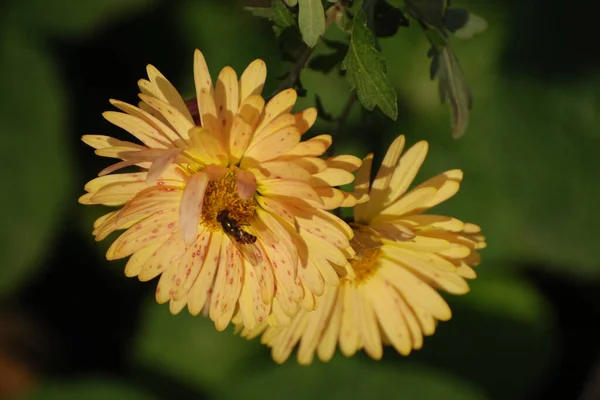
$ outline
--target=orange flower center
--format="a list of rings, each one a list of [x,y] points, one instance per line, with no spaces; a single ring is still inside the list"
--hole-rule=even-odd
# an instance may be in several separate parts
[[[209,181],[204,196],[202,211],[200,218],[200,223],[212,231],[222,230],[221,224],[217,220],[217,215],[224,210],[228,210],[230,218],[235,220],[240,225],[248,225],[251,219],[255,214],[255,210],[256,204],[253,198],[246,200],[241,199],[238,194],[235,173],[236,172],[232,171],[221,178]]]

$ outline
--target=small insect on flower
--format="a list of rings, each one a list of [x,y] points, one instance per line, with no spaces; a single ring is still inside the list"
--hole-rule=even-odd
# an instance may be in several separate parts
[[[243,230],[241,226],[237,220],[230,216],[230,211],[226,209],[219,212],[216,219],[221,225],[225,233],[232,238],[232,242],[236,247],[254,267],[262,262],[262,253],[256,244],[257,237]]]

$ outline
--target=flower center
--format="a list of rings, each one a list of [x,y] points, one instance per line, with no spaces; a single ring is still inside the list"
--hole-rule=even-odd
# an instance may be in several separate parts
[[[354,223],[350,223],[353,229],[355,234],[351,242],[352,247],[356,253],[355,258],[349,261],[356,275],[354,286],[362,284],[372,277],[379,267],[376,261],[379,254],[382,243],[378,234],[367,226]]]
[[[202,210],[200,217],[200,223],[212,231],[222,230],[222,226],[217,220],[217,215],[224,210],[229,210],[229,217],[237,221],[239,225],[248,225],[255,212],[255,202],[253,198],[246,200],[241,199],[238,194],[235,172],[231,171],[219,179],[210,180],[205,191]]]
[[[362,284],[372,277],[379,267],[379,265],[375,262],[379,254],[380,250],[379,248],[371,248],[369,249],[362,249],[362,258],[350,260],[350,263],[354,270],[356,277],[354,283],[355,286]]]

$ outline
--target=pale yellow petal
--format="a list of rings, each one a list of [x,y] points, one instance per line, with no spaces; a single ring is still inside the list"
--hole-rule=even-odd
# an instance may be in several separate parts
[[[366,289],[364,286],[358,286],[353,292],[353,305],[356,313],[356,317],[359,322],[358,327],[365,351],[372,359],[381,359],[383,352],[382,342],[379,329],[373,308],[373,307],[367,296]]]
[[[293,89],[289,88],[278,93],[266,104],[263,117],[256,130],[258,132],[259,132],[278,116],[285,113],[289,113],[293,107],[297,99],[297,92]],[[292,118],[292,124],[294,123],[295,119],[290,115]]]
[[[181,96],[177,90],[165,76],[157,69],[151,65],[147,65],[147,73],[151,83],[156,90],[154,92],[154,97],[158,97],[162,100],[172,105],[187,119],[193,124],[193,120],[187,107]]]
[[[204,260],[200,272],[191,287],[188,296],[188,310],[193,315],[197,315],[201,312],[213,290],[213,284],[219,264],[221,247],[223,235],[219,233],[212,233],[210,239],[208,252]]]
[[[374,153],[369,153],[363,160],[360,168],[356,172],[356,176],[354,186],[354,192],[361,195],[368,195],[370,188],[371,171]],[[367,205],[365,201],[364,203],[357,204],[354,209],[354,221],[363,223],[367,222]]]
[[[322,155],[330,146],[332,142],[332,139],[330,135],[320,135],[310,139],[296,144],[297,145],[287,152],[285,156],[308,157],[318,157]]]
[[[147,146],[154,148],[165,148],[170,146],[170,142],[169,137],[145,121],[137,117],[125,113],[113,111],[107,111],[102,114],[104,118],[113,124],[125,130],[134,136]]]
[[[379,205],[384,207],[390,205],[406,192],[413,181],[420,168],[423,163],[428,151],[428,143],[425,141],[420,141],[411,147],[401,158],[391,177],[389,184],[390,190],[388,194],[382,199],[383,203]]]
[[[234,70],[230,67],[226,67],[221,70],[215,85],[215,101],[219,114],[219,118],[222,128],[222,132],[226,133],[224,140],[228,141],[229,139],[228,132],[229,134],[234,119],[234,115],[238,112],[239,104],[239,88],[237,76]]]
[[[302,135],[308,131],[312,126],[315,122],[318,114],[316,108],[309,108],[298,113],[294,114],[296,120],[295,124],[298,129],[299,133]]]
[[[188,132],[195,124],[187,118],[174,106],[162,100],[142,94],[139,94],[140,99],[153,108],[158,111],[173,128],[180,138],[187,142],[189,138]]]
[[[107,259],[111,260],[123,258],[135,252],[144,247],[152,244],[156,241],[164,241],[178,231],[178,217],[177,213],[178,209],[175,207],[162,213],[153,215],[143,220],[130,228],[116,239],[109,248],[106,255]]]
[[[251,95],[260,95],[262,91],[266,77],[266,65],[262,59],[257,59],[250,63],[242,74],[239,81],[239,86],[240,102],[242,102]]]
[[[224,330],[229,324],[237,305],[243,281],[243,257],[227,237],[221,251],[221,259],[214,285],[214,292],[212,293],[209,317],[215,322],[215,326],[218,331]]]
[[[403,317],[400,307],[400,301],[399,296],[393,290],[377,277],[373,277],[365,286],[365,293],[372,305],[380,325],[387,338],[397,351],[403,355],[408,355],[412,348],[411,336],[406,322]]]
[[[110,99],[111,104],[124,112],[140,119],[147,123],[163,136],[171,142],[171,145],[176,145],[181,143],[181,138],[176,132],[167,125],[149,113],[139,108],[124,102],[118,100]]]
[[[148,281],[154,278],[169,268],[181,258],[186,249],[185,244],[179,235],[176,233],[170,236],[150,257],[143,266],[138,276],[139,281]]]
[[[182,195],[179,210],[179,214],[180,228],[183,240],[190,245],[196,240],[199,226],[199,221],[202,211],[204,198],[204,194],[209,182],[209,176],[201,171],[192,175],[188,180]]]
[[[298,144],[300,140],[300,136],[295,126],[289,126],[278,131],[258,141],[252,141],[245,153],[241,161],[241,167],[245,169],[258,163],[271,160],[279,156],[288,152]]]

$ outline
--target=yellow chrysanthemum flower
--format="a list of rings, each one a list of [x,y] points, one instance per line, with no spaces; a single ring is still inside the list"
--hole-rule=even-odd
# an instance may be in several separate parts
[[[113,260],[130,256],[125,269],[126,275],[146,281],[161,275],[156,291],[157,302],[170,302],[170,310],[177,314],[186,304],[193,315],[204,310],[222,331],[235,314],[248,329],[266,323],[268,316],[273,324],[288,323],[302,302],[306,308],[314,307],[314,299],[323,293],[323,282],[336,283],[339,274],[351,276],[352,270],[345,257],[354,254],[349,241],[353,232],[341,221],[324,210],[355,204],[367,196],[345,193],[333,187],[351,182],[355,178],[351,172],[360,166],[361,160],[351,155],[320,159],[331,143],[331,136],[323,135],[301,142],[301,137],[316,120],[316,110],[312,108],[295,114],[290,113],[296,101],[296,92],[291,89],[279,93],[266,104],[261,94],[266,75],[266,66],[262,60],[253,61],[238,79],[233,69],[226,67],[221,71],[214,87],[203,54],[196,50],[194,65],[198,120],[169,81],[155,67],[147,66],[149,80],[139,81],[141,102],[139,108],[116,100],[111,101],[121,112],[105,112],[105,118],[135,136],[143,144],[137,144],[99,135],[85,135],[83,141],[96,149],[96,154],[122,160],[103,171],[85,186],[87,193],[80,198],[81,203],[122,207],[96,220],[94,224],[96,239],[100,241],[116,230],[127,229],[110,246],[106,258]],[[109,175],[121,167],[140,166],[142,171]]]
[[[408,192],[407,191],[424,160],[428,149],[428,142],[419,142],[400,157],[405,141],[401,135],[390,146],[372,186],[369,185],[372,155],[367,156],[357,174],[355,188],[359,193],[370,193],[370,200],[355,207],[353,228],[355,235],[352,244],[357,256],[350,261],[356,276],[354,281],[342,279],[339,286],[327,286],[314,311],[301,310],[287,327],[268,327],[262,337],[262,342],[271,347],[274,360],[282,364],[299,341],[298,360],[302,365],[312,363],[315,352],[322,361],[330,360],[338,343],[343,355],[351,356],[362,348],[374,359],[382,358],[382,344],[391,344],[401,355],[408,355],[412,349],[421,349],[424,335],[433,335],[437,321],[451,319],[451,309],[434,287],[455,294],[466,294],[470,288],[464,278],[476,278],[473,268],[481,261],[477,250],[486,247],[478,226],[441,215],[423,214],[423,212],[453,196],[458,190],[463,175],[460,170],[448,171],[429,180]],[[260,331],[246,330],[241,333],[247,337],[256,336]]]

